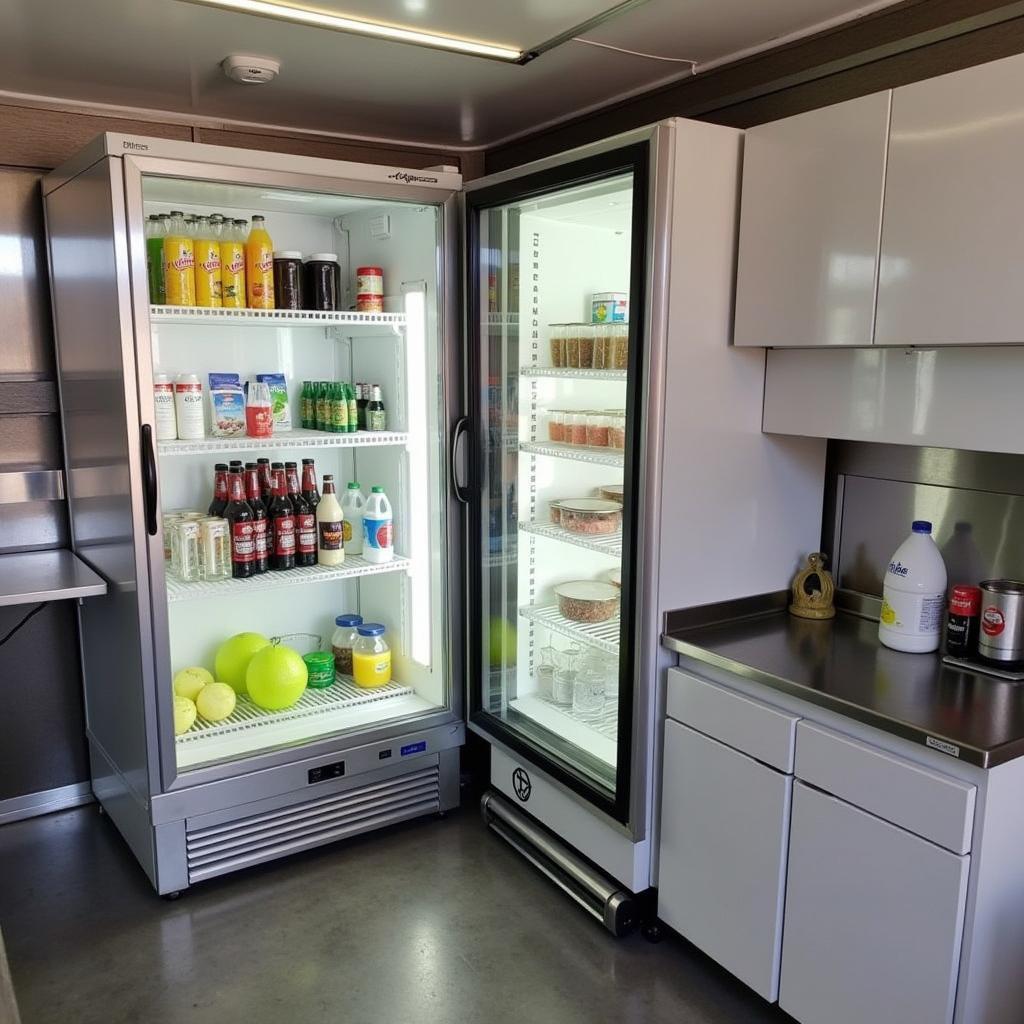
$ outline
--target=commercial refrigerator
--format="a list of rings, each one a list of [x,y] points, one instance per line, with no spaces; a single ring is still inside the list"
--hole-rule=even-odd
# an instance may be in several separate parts
[[[106,134],[44,183],[73,549],[109,581],[109,593],[79,609],[89,748],[95,794],[163,895],[232,870],[458,804],[459,756],[467,725],[490,745],[490,783],[483,810],[491,826],[615,932],[625,930],[643,913],[635,897],[656,883],[657,764],[664,661],[658,642],[664,610],[784,587],[802,552],[818,546],[822,453],[817,443],[760,434],[764,353],[729,348],[741,135],[729,128],[673,120],[464,186],[457,173],[361,165]],[[209,504],[215,461],[315,457],[317,472],[384,488],[394,504],[396,560],[383,565],[348,556],[341,567],[298,569],[239,580],[181,580],[168,556],[168,516]],[[385,313],[273,311],[153,306],[147,291],[145,220],[173,209],[235,217],[264,214],[277,249],[338,255],[344,309],[353,305],[356,267],[384,267]],[[335,616],[349,611],[386,624],[395,681],[367,691],[343,677],[273,714],[240,697],[233,716],[174,735],[171,679],[182,666],[208,666],[223,639],[246,630],[294,644],[329,645]],[[154,374],[284,372],[296,426],[304,379],[380,383],[389,416],[387,432],[337,434],[296,429],[265,440],[246,437],[154,440]]]

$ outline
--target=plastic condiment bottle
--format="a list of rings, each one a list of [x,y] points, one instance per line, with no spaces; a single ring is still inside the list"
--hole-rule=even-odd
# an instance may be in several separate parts
[[[379,486],[372,486],[371,495],[363,511],[363,527],[364,545],[363,556],[366,561],[376,563],[390,562],[394,557],[392,509],[383,488]]]
[[[353,649],[358,638],[357,627],[363,624],[362,616],[355,614],[343,614],[335,618],[336,627],[331,641],[336,671],[346,676],[353,676]]]
[[[937,650],[939,645],[947,582],[945,563],[931,535],[932,523],[922,520],[913,522],[911,534],[894,553],[885,573],[879,639],[885,645],[895,650],[914,653],[925,653]]]
[[[384,685],[391,680],[391,651],[383,637],[386,628],[380,623],[365,623],[357,627],[358,638],[352,651],[353,671],[353,678],[357,686],[368,688]]]
[[[364,539],[363,534],[363,514],[366,503],[366,499],[361,490],[359,482],[350,482],[342,499],[342,507],[344,518],[344,542],[346,551],[353,555],[362,555]]]
[[[344,519],[342,507],[337,498],[333,475],[324,475],[322,495],[316,509],[316,515],[318,546],[318,564],[330,566],[342,565],[345,558],[344,533]]]
[[[247,304],[249,308],[274,309],[273,258],[273,244],[270,236],[265,227],[265,219],[259,215],[253,215],[252,226],[245,245],[246,267]]]
[[[174,387],[176,421],[178,438],[185,440],[202,439],[205,435],[205,422],[203,408],[203,394],[201,382],[196,374],[182,374],[177,376]]]

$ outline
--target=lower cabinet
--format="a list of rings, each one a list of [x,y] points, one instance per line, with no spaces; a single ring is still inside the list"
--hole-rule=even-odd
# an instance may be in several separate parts
[[[794,779],[684,725],[667,720],[665,730],[659,873],[659,917],[767,1000],[777,999],[790,802]]]
[[[953,1015],[970,856],[959,855],[798,781],[794,785],[779,1002],[781,1007],[803,1024],[872,1024],[886,1020],[903,1024],[949,1024]]]

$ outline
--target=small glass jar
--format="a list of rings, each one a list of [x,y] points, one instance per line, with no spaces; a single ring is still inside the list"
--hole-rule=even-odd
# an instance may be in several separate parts
[[[551,442],[562,443],[565,441],[565,423],[566,415],[562,410],[553,409],[549,410],[548,427],[548,437]]]
[[[538,695],[551,700],[553,692],[553,682],[556,665],[556,651],[550,643],[539,651],[536,673],[537,689]]]
[[[576,666],[580,653],[580,647],[574,646],[558,653],[557,663],[552,682],[552,700],[557,704],[568,707],[572,705],[574,684],[576,676]]]
[[[609,447],[609,417],[603,413],[597,412],[589,415],[587,421],[587,445],[593,447]]]
[[[357,627],[363,624],[363,618],[356,614],[344,614],[335,617],[336,628],[331,639],[331,644],[336,670],[340,674],[351,677],[353,673],[352,655],[354,646],[358,638]]]
[[[203,578],[209,581],[224,579],[232,576],[229,523],[224,518],[208,516],[199,521],[200,529],[200,552]]]
[[[550,346],[551,366],[557,368],[561,368],[565,366],[566,343],[566,324],[549,324],[550,338]]]
[[[174,546],[176,553],[176,571],[179,578],[186,582],[198,582],[201,578],[200,525],[196,519],[182,519],[175,526],[177,540]]]
[[[618,323],[610,325],[612,343],[609,367],[618,370],[626,370],[628,366],[629,329],[628,324]]]
[[[360,688],[373,688],[385,685],[391,680],[391,651],[384,637],[385,627],[378,623],[364,623],[356,627],[358,636],[352,650],[353,680]]]
[[[587,443],[587,427],[588,413],[584,412],[574,412],[568,417],[566,442],[575,446],[585,446]]]
[[[585,369],[589,369],[593,367],[593,357],[596,331],[594,326],[590,324],[581,324],[579,327],[579,358],[578,367]]]
[[[574,323],[566,325],[565,348],[565,366],[571,368],[579,368],[580,364],[580,330],[583,325]]]
[[[609,421],[608,432],[608,447],[621,450],[625,448],[626,418],[624,414],[616,414],[608,417]]]
[[[606,660],[597,651],[590,651],[579,661],[575,678],[573,682],[573,694],[572,705],[574,713],[582,715],[592,715],[601,711],[604,705],[607,669]]]
[[[607,324],[596,324],[592,329],[594,337],[592,365],[593,369],[606,369],[609,364],[609,352],[612,327]]]

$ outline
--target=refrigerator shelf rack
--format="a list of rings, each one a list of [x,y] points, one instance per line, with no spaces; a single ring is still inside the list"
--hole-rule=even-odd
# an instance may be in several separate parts
[[[610,767],[615,767],[618,730],[618,710],[617,697],[606,699],[602,710],[588,714],[576,712],[571,705],[565,706],[557,704],[548,696],[536,692],[510,700],[509,707],[595,756]]]
[[[358,556],[347,556],[344,564],[339,567],[320,566],[302,567],[280,572],[273,571],[245,579],[228,579],[208,581],[186,582],[167,575],[168,602],[222,597],[238,594],[266,591],[297,584],[309,584],[405,571],[409,570],[411,563],[409,559],[396,556],[390,563],[371,563]]]
[[[268,438],[254,438],[246,436],[233,438],[213,437],[191,440],[157,441],[159,455],[215,454],[221,452],[245,452],[255,450],[284,450],[310,448],[364,447],[396,446],[408,444],[409,437],[408,433],[384,431],[377,432],[359,431],[355,433],[335,434],[320,431],[296,429]]]
[[[528,606],[520,606],[519,612],[521,616],[567,638],[617,656],[619,651],[620,621],[619,616],[598,623],[585,623],[573,621],[561,615],[557,605],[549,606]]]
[[[389,331],[404,328],[406,324],[406,314],[384,313],[366,313],[347,311],[265,310],[243,308],[224,308],[165,306],[152,305],[150,309],[150,322],[156,324],[188,323],[198,325],[228,325],[282,327],[332,327],[344,325],[385,329]]]
[[[283,722],[323,715],[415,693],[412,688],[394,681],[371,690],[358,687],[350,678],[338,675],[334,685],[323,689],[306,689],[296,704],[282,711],[267,711],[258,707],[244,697],[239,699],[235,709],[229,717],[217,723],[207,722],[200,717],[188,732],[176,737],[176,746],[188,745],[227,735],[271,726]]]
[[[520,521],[519,528],[522,532],[568,543],[617,558],[621,558],[622,550],[622,536],[620,531],[609,535],[589,535],[572,532],[554,524]]]
[[[529,454],[567,458],[579,462],[601,465],[620,467],[624,466],[624,453],[620,450],[607,450],[554,443],[523,442],[519,447],[521,451]]]
[[[626,382],[627,378],[627,370],[530,366],[522,368],[520,372],[521,376],[528,378],[547,378],[616,381]]]

